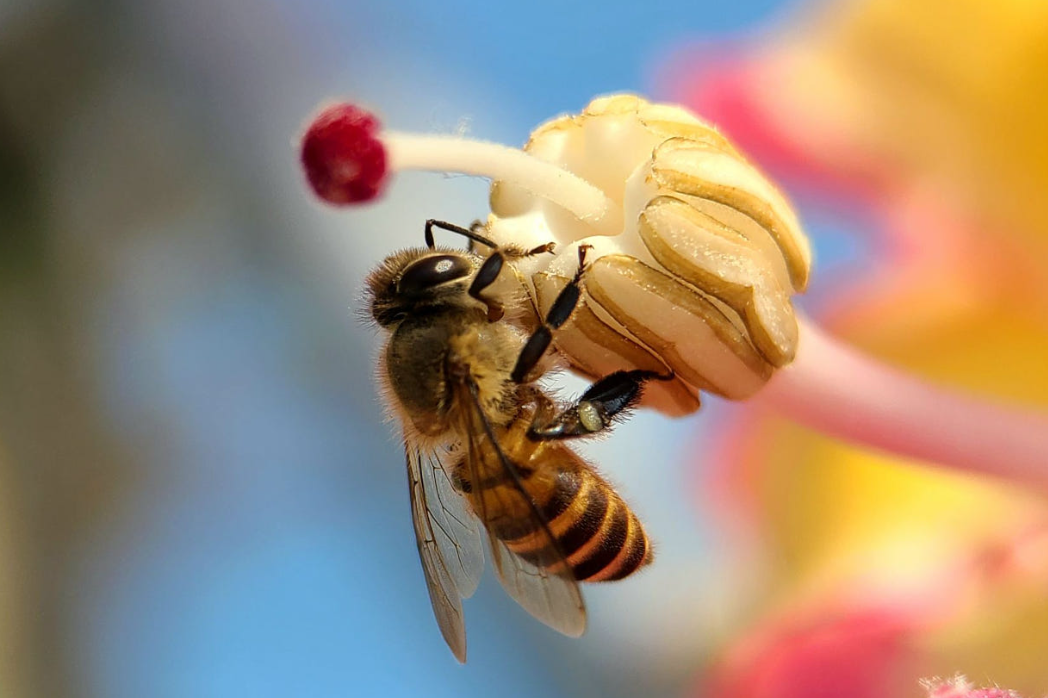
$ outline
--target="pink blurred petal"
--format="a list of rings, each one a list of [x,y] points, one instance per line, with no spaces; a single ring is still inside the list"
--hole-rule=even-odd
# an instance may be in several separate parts
[[[883,177],[879,170],[871,170],[868,160],[845,140],[820,125],[796,122],[791,115],[776,107],[775,95],[786,88],[771,66],[776,58],[745,44],[686,51],[671,59],[659,79],[664,85],[668,100],[684,104],[722,128],[745,153],[756,156],[759,163],[777,179],[785,179],[798,186],[818,191],[828,198],[860,201],[869,199]],[[797,134],[816,129],[823,147],[813,150]]]
[[[712,678],[697,694],[714,698],[882,698],[905,694],[907,685],[911,684],[916,653],[910,641],[915,619],[904,607],[872,607],[848,609],[836,614],[823,610],[812,616],[791,618],[783,622],[763,626],[761,630],[735,646],[729,655],[715,670]]]
[[[925,687],[928,692],[928,698],[1022,698],[1017,692],[998,688],[991,688],[975,689],[970,682],[963,677],[957,677],[948,681],[932,680],[924,683]]]

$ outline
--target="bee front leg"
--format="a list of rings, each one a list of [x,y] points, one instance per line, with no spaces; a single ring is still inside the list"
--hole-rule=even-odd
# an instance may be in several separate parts
[[[649,380],[673,380],[674,374],[663,375],[649,370],[616,371],[592,384],[583,395],[566,409],[548,421],[536,419],[529,429],[528,436],[534,440],[554,440],[592,435],[608,428],[626,416],[630,408],[636,405],[641,396],[644,383]]]
[[[543,253],[551,253],[555,244],[551,242],[536,247],[530,250],[522,250],[513,247],[501,248],[493,241],[476,231],[483,229],[483,225],[477,221],[469,229],[447,222],[429,218],[425,224],[424,233],[426,245],[430,250],[435,248],[433,229],[437,228],[464,236],[469,240],[469,252],[475,252],[475,242],[492,249],[491,253],[481,266],[468,290],[468,295],[486,304],[488,321],[494,322],[502,318],[504,314],[503,306],[495,300],[482,297],[480,293],[496,281],[507,259],[527,257]]]
[[[493,249],[491,253],[481,266],[473,280],[468,291],[470,296],[482,302],[488,307],[488,322],[494,322],[502,318],[504,311],[502,305],[493,299],[486,298],[481,295],[482,291],[494,283],[497,279],[504,266],[507,259],[528,257],[543,253],[553,252],[554,243],[550,242],[527,251],[510,248],[500,248],[490,243]]]
[[[581,293],[581,281],[585,268],[585,257],[590,245],[580,245],[578,249],[579,267],[573,279],[561,290],[547,314],[542,324],[532,333],[521,352],[512,373],[512,380],[517,383],[524,383],[527,376],[538,363],[552,342],[553,330],[559,328],[570,318],[578,303]]]

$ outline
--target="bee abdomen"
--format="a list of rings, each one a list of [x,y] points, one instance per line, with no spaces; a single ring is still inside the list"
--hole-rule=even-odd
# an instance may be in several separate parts
[[[603,500],[604,515],[599,518],[587,516],[586,530],[594,532],[581,546],[577,546],[579,538],[571,539],[566,535],[562,541],[564,552],[577,580],[595,582],[621,579],[631,574],[651,560],[650,545],[640,522],[624,502],[602,481],[593,491],[601,494],[592,497],[590,501]],[[594,512],[588,506],[587,514]]]
[[[640,522],[613,490],[596,474],[586,471],[575,473],[561,473],[556,487],[540,510],[554,515],[547,518],[548,528],[556,540],[559,556],[563,555],[578,581],[608,581],[624,578],[651,560],[649,542]],[[511,550],[526,559],[536,562],[550,559],[553,555],[546,540],[531,535],[506,542]]]

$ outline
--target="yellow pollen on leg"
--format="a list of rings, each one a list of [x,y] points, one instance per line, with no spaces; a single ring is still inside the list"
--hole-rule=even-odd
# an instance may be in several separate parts
[[[585,429],[590,432],[596,432],[603,428],[604,424],[599,411],[595,404],[588,401],[584,401],[579,404],[577,412],[580,422]]]

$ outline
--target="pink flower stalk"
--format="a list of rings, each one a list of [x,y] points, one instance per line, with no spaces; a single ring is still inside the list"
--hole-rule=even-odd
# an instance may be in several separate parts
[[[1048,493],[1048,415],[984,401],[933,385],[884,365],[839,342],[802,319],[796,361],[777,372],[756,399],[817,430],[868,447],[962,471],[994,476]],[[376,119],[358,107],[342,103],[325,109],[310,123],[302,142],[302,161],[310,184],[320,198],[331,204],[362,203],[380,196],[394,171],[412,169],[469,174],[513,184],[568,211],[575,219],[602,229],[623,230],[622,209],[606,192],[579,174],[518,149],[458,137],[379,132]],[[613,157],[618,153],[594,153],[592,158]]]
[[[827,335],[811,322],[804,322],[797,359],[782,371],[755,398],[794,420],[832,436],[894,454],[962,470],[1000,477],[1048,491],[1048,419],[1045,415],[985,401],[940,388],[882,364]]]

